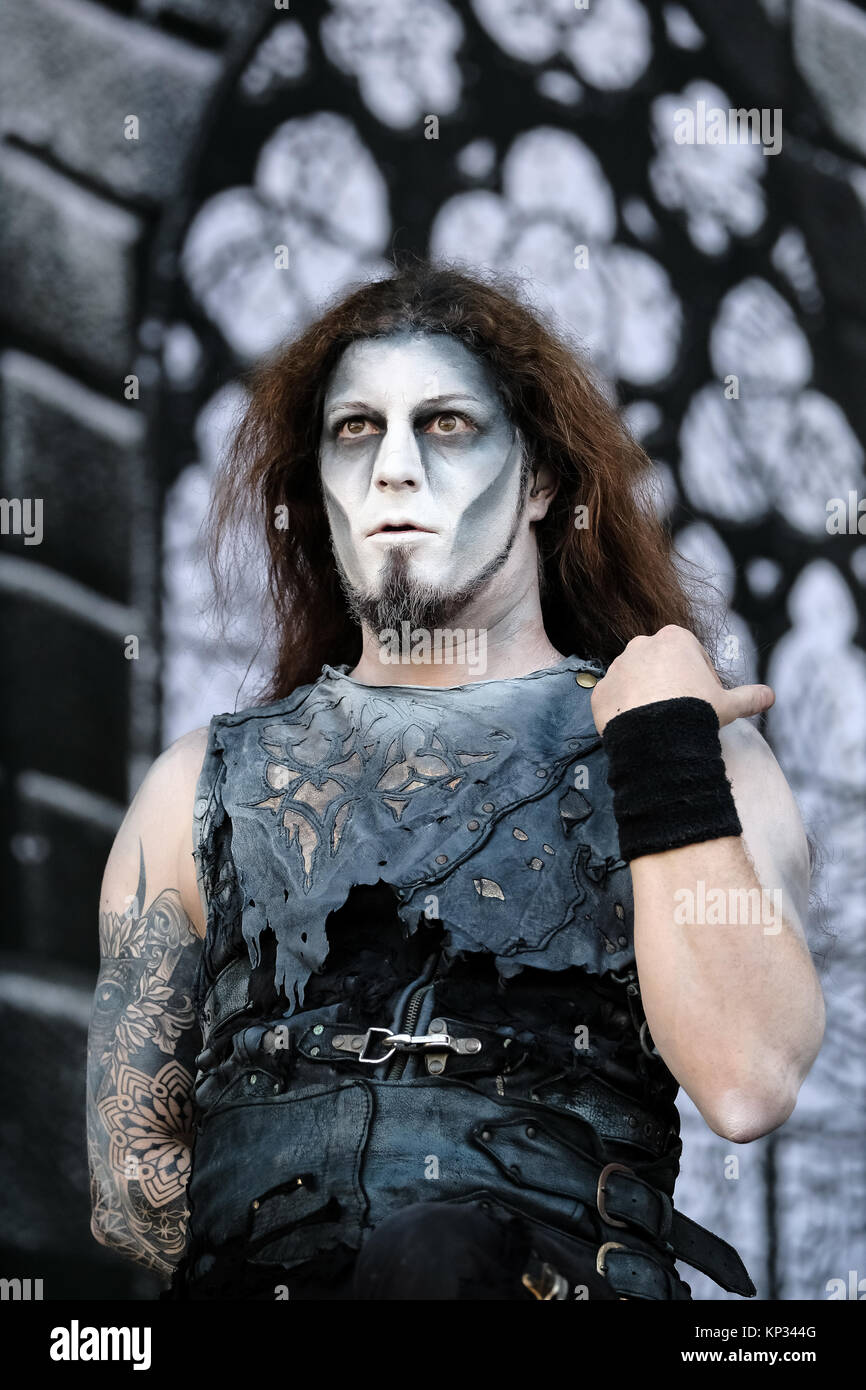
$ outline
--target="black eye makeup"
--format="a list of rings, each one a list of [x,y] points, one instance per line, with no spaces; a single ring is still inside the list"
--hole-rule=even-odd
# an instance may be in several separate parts
[[[418,416],[413,423],[428,432],[428,426],[439,421],[445,422],[439,430],[431,431],[441,438],[452,436],[464,436],[470,433],[480,433],[483,429],[481,422],[475,416],[464,410],[447,410],[438,408]],[[363,429],[353,428],[357,425],[373,424],[380,432],[384,427],[385,423],[382,417],[374,417],[357,413],[347,413],[333,420],[330,426],[330,434],[335,439],[370,438],[371,434]],[[345,433],[341,433],[346,426],[352,426]]]
[[[457,434],[480,431],[480,426],[477,420],[464,411],[439,409],[423,419],[424,425],[441,421],[452,422],[450,421],[461,422],[469,428],[465,430],[461,430],[449,424],[442,427],[441,433],[446,434],[452,433]]]
[[[330,432],[334,438],[338,437],[344,426],[364,425],[368,423],[375,423],[370,421],[367,417],[359,415],[348,415],[340,419],[335,420],[330,427]],[[359,436],[363,435],[363,431],[351,428],[345,437]]]

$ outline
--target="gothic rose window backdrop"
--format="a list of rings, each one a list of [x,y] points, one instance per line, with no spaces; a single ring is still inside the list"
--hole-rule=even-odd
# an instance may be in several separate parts
[[[521,276],[526,290],[587,356],[656,467],[656,506],[672,527],[679,553],[704,567],[727,614],[718,658],[738,681],[769,681],[778,695],[765,729],[808,825],[823,847],[809,932],[828,1002],[828,1035],[793,1115],[780,1132],[738,1149],[712,1133],[681,1091],[684,1158],[676,1205],[737,1246],[764,1299],[826,1299],[828,1281],[864,1268],[866,1173],[864,1078],[866,903],[866,653],[864,649],[866,537],[828,530],[828,500],[865,494],[866,256],[866,13],[848,0],[587,0],[325,0],[280,7],[258,0],[140,0],[134,22],[195,51],[203,78],[198,110],[164,131],[160,158],[182,170],[173,180],[154,172],[137,332],[143,467],[161,515],[161,570],[142,579],[159,634],[161,663],[137,674],[135,765],[214,713],[249,703],[268,666],[259,626],[260,570],[245,571],[227,641],[202,618],[210,591],[199,528],[228,431],[245,398],[240,376],[263,353],[311,321],[323,300],[360,279],[386,275],[394,247]],[[754,108],[781,112],[781,147],[773,152],[747,139],[681,144],[674,137],[678,110]],[[711,1280],[683,1267],[696,1299],[726,1297]]]
[[[817,886],[833,903],[835,995],[828,1040],[784,1131],[738,1151],[739,1177],[728,1177],[730,1145],[710,1132],[681,1091],[685,1155],[677,1202],[701,1222],[728,1235],[759,1279],[763,1296],[818,1299],[863,1234],[846,1225],[864,1206],[862,1072],[849,1044],[862,1025],[859,1000],[841,986],[863,948],[866,751],[866,659],[855,641],[862,618],[866,544],[827,535],[826,499],[863,487],[863,458],[853,400],[841,387],[834,323],[795,185],[803,163],[826,160],[810,143],[832,95],[796,56],[797,44],[782,6],[753,7],[749,72],[717,42],[702,7],[646,6],[638,0],[595,0],[583,14],[568,0],[479,0],[468,6],[336,0],[314,22],[311,10],[278,20],[253,51],[203,150],[198,202],[181,247],[182,290],[175,304],[176,374],[185,409],[195,400],[198,459],[180,474],[166,504],[166,740],[236,701],[239,680],[257,653],[240,626],[230,661],[203,642],[196,603],[206,582],[192,542],[196,516],[241,391],[231,375],[307,322],[323,296],[361,276],[381,276],[390,245],[517,274],[593,359],[658,468],[658,506],[671,521],[679,551],[709,571],[729,612],[722,659],[741,681],[769,680],[778,694],[767,732],[809,822],[838,853]],[[707,108],[782,107],[784,152],[770,157],[756,143],[675,145],[672,113],[703,101]],[[722,1296],[709,1279],[687,1272],[697,1298]],[[847,1153],[845,1180],[851,1204],[838,1202],[839,1159]],[[866,176],[851,162],[852,185],[866,198]],[[772,84],[760,65],[760,45],[771,59]],[[724,390],[730,375],[739,379],[739,399]]]

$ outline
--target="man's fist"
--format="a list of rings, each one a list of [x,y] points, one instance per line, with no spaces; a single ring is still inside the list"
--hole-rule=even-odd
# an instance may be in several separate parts
[[[596,728],[601,736],[607,723],[618,714],[643,705],[676,697],[691,696],[705,700],[713,705],[721,727],[739,718],[753,716],[771,707],[775,700],[775,692],[768,685],[744,685],[727,690],[723,687],[704,647],[690,630],[674,625],[667,625],[652,636],[638,636],[629,641],[622,653],[611,662],[606,674],[592,689],[591,706]]]

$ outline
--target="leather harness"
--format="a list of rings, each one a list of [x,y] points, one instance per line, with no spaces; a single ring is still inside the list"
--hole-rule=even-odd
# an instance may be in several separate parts
[[[671,1198],[621,1163],[606,1163],[593,1152],[592,1118],[605,1114],[605,1137],[633,1141],[638,1133],[643,1147],[661,1153],[666,1132],[651,1112],[629,1099],[627,1114],[611,1100],[616,1095],[602,1080],[588,1075],[577,1089],[546,1091],[541,1105],[526,1104],[521,1113],[471,1126],[469,1138],[508,1180],[524,1190],[561,1193],[587,1206],[607,1225],[659,1243],[664,1251],[700,1270],[730,1292],[751,1297],[757,1292],[742,1261],[731,1245],[675,1209]],[[419,1051],[445,1063],[456,1079],[462,1070],[495,1072],[503,1063],[511,1039],[494,1030],[439,1017],[425,1035],[392,1034],[388,1028],[360,1028],[347,1021],[315,1023],[296,1033],[272,1028],[271,1049],[297,1052],[308,1060],[338,1067],[345,1063],[368,1065],[372,1072],[398,1050]],[[621,1297],[686,1298],[661,1262],[614,1239],[600,1244],[595,1265]],[[248,1012],[249,962],[239,956],[222,969],[206,995],[202,1016],[203,1042],[209,1047],[216,1033]],[[549,1129],[544,1111],[567,1111],[587,1132],[587,1147],[570,1143]]]

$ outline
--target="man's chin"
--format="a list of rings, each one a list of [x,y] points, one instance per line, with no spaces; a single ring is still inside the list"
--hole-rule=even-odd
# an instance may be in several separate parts
[[[463,594],[447,592],[426,583],[397,587],[392,585],[370,592],[355,592],[352,599],[352,608],[356,619],[376,633],[401,630],[404,623],[409,625],[409,629],[430,631],[450,625],[465,608],[466,598]]]
[[[351,583],[342,571],[343,586],[354,620],[376,633],[401,629],[402,623],[409,623],[412,629],[441,626],[444,614],[453,614],[455,597],[413,573],[411,547],[397,544],[390,548],[374,578],[364,587]]]
[[[364,587],[357,586],[349,580],[337,557],[337,567],[350,610],[355,621],[376,634],[404,631],[403,624],[409,624],[409,632],[420,630],[431,633],[438,629],[467,625],[469,609],[485,591],[492,578],[505,564],[517,533],[516,523],[505,546],[463,586],[445,586],[425,579],[417,573],[411,547],[396,544],[389,552],[373,581]]]

